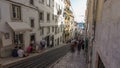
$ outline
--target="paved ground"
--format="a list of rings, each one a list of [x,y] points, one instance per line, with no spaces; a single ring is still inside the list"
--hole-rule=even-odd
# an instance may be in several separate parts
[[[69,46],[65,45],[57,48],[55,48],[42,54],[38,54],[38,55],[27,58],[26,58],[23,60],[18,61],[14,63],[8,65],[4,65],[3,68],[45,68],[49,66],[49,65],[53,63],[61,57],[65,56],[68,52],[69,50]]]
[[[84,51],[81,50],[80,54],[77,53],[79,52],[76,52],[73,54],[69,52],[67,55],[60,59],[60,61],[53,66],[49,68],[87,68],[85,60],[86,60],[84,55]]]

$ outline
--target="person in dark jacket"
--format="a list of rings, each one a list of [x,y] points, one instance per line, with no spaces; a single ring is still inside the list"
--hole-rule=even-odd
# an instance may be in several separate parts
[[[82,48],[84,51],[84,40],[82,38],[81,43]]]
[[[18,57],[18,52],[17,54],[18,48],[16,46],[12,51],[12,56],[14,57]]]
[[[78,40],[77,48],[78,52],[79,53],[80,53],[81,47],[81,40]]]

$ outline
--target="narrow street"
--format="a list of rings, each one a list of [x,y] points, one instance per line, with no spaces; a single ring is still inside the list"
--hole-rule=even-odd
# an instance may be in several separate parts
[[[63,46],[59,48],[57,48],[42,54],[38,56],[27,59],[14,63],[7,67],[8,68],[45,68],[52,64],[53,63],[61,57],[62,57],[67,54],[65,53],[68,53],[69,49],[69,48],[66,44],[65,46]],[[6,67],[5,66],[5,68],[6,68]]]
[[[77,52],[77,51],[73,54],[69,52],[68,54],[67,52],[67,55],[60,59],[61,60],[57,62],[52,66],[49,68],[87,68],[86,61],[85,57],[84,52],[82,49],[79,55]]]

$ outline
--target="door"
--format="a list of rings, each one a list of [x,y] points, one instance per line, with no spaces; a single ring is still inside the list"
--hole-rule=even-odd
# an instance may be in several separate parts
[[[51,46],[50,45],[49,38],[49,36],[46,36],[45,40],[47,41],[47,47]]]
[[[16,33],[18,34],[14,33],[14,44],[16,45],[23,46],[24,44],[24,40],[23,42],[24,38],[23,40],[23,34],[21,33]]]
[[[51,38],[52,42],[51,47],[55,46],[54,45],[54,35],[52,35]]]
[[[35,34],[34,34],[30,36],[30,41],[32,41],[30,42],[35,41]]]

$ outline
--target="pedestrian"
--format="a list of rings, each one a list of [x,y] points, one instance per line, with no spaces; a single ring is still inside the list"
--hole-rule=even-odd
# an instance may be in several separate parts
[[[19,48],[17,52],[19,57],[25,57],[29,55],[27,54],[25,54],[24,50],[20,47]]]
[[[17,45],[12,51],[12,56],[14,57],[18,57],[18,53],[17,52],[18,50]]]
[[[77,49],[78,51],[78,55],[80,53],[81,49],[81,40],[78,40]]]
[[[40,42],[40,46],[42,50],[45,48],[46,42],[43,38]]]
[[[75,48],[77,44],[78,43],[74,40],[72,40],[70,46],[71,53],[74,53],[75,52]]]
[[[33,51],[33,44],[30,44],[27,48],[27,53],[32,53]]]
[[[39,52],[41,47],[40,46],[39,42],[37,40],[36,45],[35,51],[38,52]]]
[[[84,40],[82,38],[81,42],[82,50],[84,50]]]

